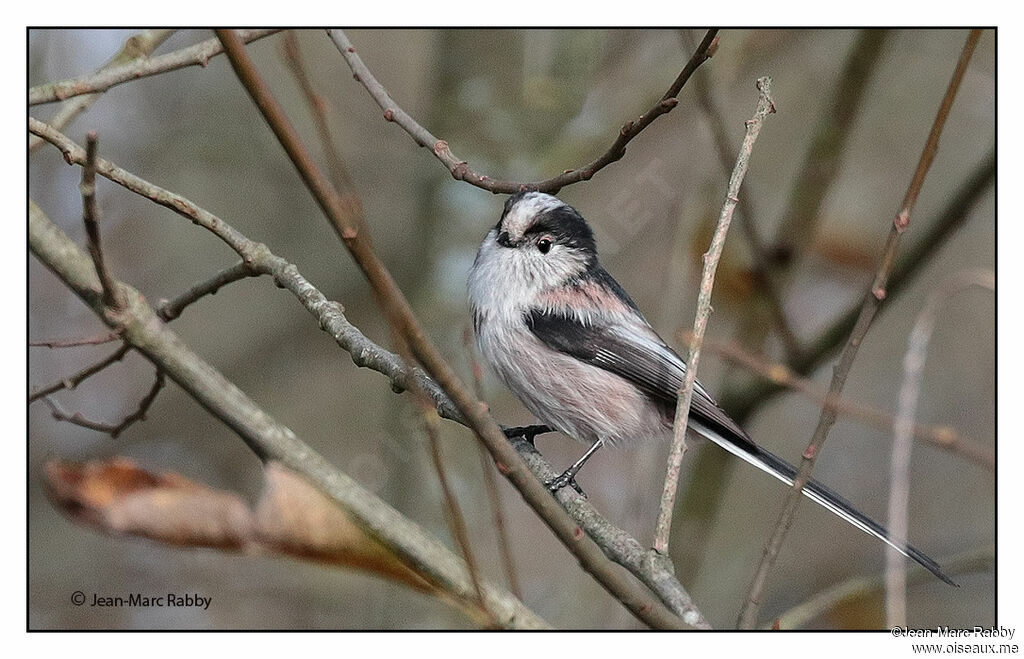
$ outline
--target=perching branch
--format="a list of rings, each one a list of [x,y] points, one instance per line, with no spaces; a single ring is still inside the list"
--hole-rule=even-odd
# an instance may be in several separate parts
[[[433,537],[340,471],[260,408],[230,381],[196,354],[156,316],[143,297],[132,287],[118,283],[127,303],[117,318],[126,342],[141,353],[204,407],[238,434],[263,462],[275,460],[306,478],[339,505],[363,527],[424,578],[465,601],[472,602],[475,595],[463,563]],[[96,293],[98,282],[90,260],[33,202],[29,204],[29,247],[34,254],[108,324],[115,322]],[[545,623],[506,591],[485,584],[488,606],[503,627],[541,628]]]
[[[857,322],[834,370],[828,394],[812,439],[805,450],[795,478],[771,537],[767,543],[759,566],[740,614],[738,624],[742,628],[751,628],[755,625],[767,576],[776,559],[783,540],[794,519],[803,488],[809,480],[815,462],[837,416],[835,407],[860,346],[882,302],[886,297],[886,286],[892,270],[901,237],[909,225],[910,216],[938,148],[938,141],[963,76],[981,34],[981,30],[972,30],[964,46],[900,209],[893,222],[874,280],[864,298]]]
[[[647,624],[657,628],[682,628],[686,624],[651,597],[647,591],[622,575],[602,553],[600,549],[556,503],[545,486],[531,474],[522,459],[510,445],[501,429],[482,405],[462,382],[425,333],[404,296],[374,251],[358,197],[342,196],[329,182],[316,165],[266,84],[259,75],[237,36],[231,30],[217,30],[218,35],[237,75],[293,163],[304,182],[370,283],[376,297],[390,324],[407,342],[414,356],[440,385],[494,457],[506,466],[504,474],[520,492],[527,502],[590,574],[632,613]]]
[[[96,73],[77,78],[43,84],[29,89],[28,96],[29,106],[60,101],[76,96],[106,91],[112,87],[122,83],[194,65],[205,67],[211,58],[223,53],[220,42],[214,38],[202,42],[198,44],[156,57],[139,59],[116,67],[102,69]],[[273,29],[239,31],[239,37],[246,43],[265,37],[280,30]]]
[[[920,394],[927,350],[942,304],[958,292],[976,286],[995,291],[995,273],[990,270],[972,269],[956,273],[932,292],[916,319],[910,334],[903,364],[903,374],[894,421],[888,511],[888,527],[894,542],[903,546],[907,541],[909,520],[910,459],[917,404]],[[886,606],[886,627],[906,626],[906,601],[907,567],[902,555],[891,546],[887,546],[885,580]]]
[[[669,454],[667,469],[653,544],[654,550],[664,556],[668,555],[671,524],[679,475],[683,456],[686,450],[685,437],[703,337],[711,312],[711,298],[717,266],[724,248],[724,243],[739,197],[739,190],[748,167],[753,147],[765,118],[776,110],[771,97],[771,78],[762,76],[757,82],[759,98],[752,118],[746,122],[746,134],[729,181],[726,195],[713,238],[704,259],[704,263],[693,333],[689,346],[686,372],[678,396],[673,431],[673,439]]]
[[[256,271],[271,276],[277,285],[291,292],[316,319],[321,327],[349,354],[356,365],[374,370],[386,376],[393,391],[400,392],[409,389],[412,377],[432,399],[440,416],[468,426],[468,422],[437,383],[418,368],[411,368],[398,356],[373,342],[347,320],[340,304],[329,300],[300,273],[296,266],[273,254],[265,245],[250,240],[221,218],[198,206],[186,198],[155,185],[103,159],[97,159],[97,173],[135,193],[169,209],[211,232],[228,245]],[[588,536],[598,539],[605,555],[631,572],[680,617],[697,627],[708,628],[708,624],[686,591],[674,576],[670,565],[655,563],[637,541],[605,519],[589,502],[573,493],[558,496],[560,501]],[[45,124],[30,117],[29,131],[42,137],[59,149],[68,163],[80,165],[84,163],[84,149]],[[536,476],[542,481],[556,475],[554,469],[526,441],[514,445]],[[525,435],[549,431],[544,425],[517,429]],[[497,461],[500,470],[505,468],[505,462]]]
[[[513,193],[523,190],[537,190],[554,194],[567,185],[591,179],[599,170],[623,157],[627,144],[661,115],[668,113],[678,104],[677,96],[695,70],[715,53],[718,29],[710,29],[674,82],[655,105],[635,121],[627,121],[608,150],[591,163],[538,182],[519,182],[499,180],[473,171],[466,161],[461,160],[454,154],[446,141],[437,138],[417,122],[398,105],[364,63],[343,31],[333,28],[328,34],[360,83],[364,86],[382,110],[385,120],[396,123],[411,136],[418,146],[429,148],[437,159],[448,169],[452,177],[493,193]]]

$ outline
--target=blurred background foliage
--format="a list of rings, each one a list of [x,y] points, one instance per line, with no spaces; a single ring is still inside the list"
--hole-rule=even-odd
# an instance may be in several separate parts
[[[784,307],[795,336],[808,343],[863,295],[965,38],[964,30],[723,30],[717,53],[680,94],[680,105],[633,140],[622,160],[560,194],[594,225],[604,261],[665,338],[692,325],[700,258],[727,184],[703,98],[711,100],[734,154],[756,100],[755,78],[772,75],[777,111],[761,134],[742,193],[758,233],[770,242],[809,194],[822,197],[809,225],[785,237]],[[55,421],[41,403],[29,407],[29,625],[33,628],[463,628],[472,623],[434,598],[372,576],[295,561],[170,548],[139,539],[108,537],[71,523],[54,509],[41,488],[42,464],[50,458],[85,459],[116,455],[255,498],[261,465],[239,439],[171,384],[147,416],[117,439]],[[396,101],[482,174],[534,181],[589,162],[608,147],[623,122],[647,110],[675,78],[703,33],[689,30],[351,30],[348,36]],[[64,132],[78,142],[97,129],[101,156],[208,209],[293,263],[370,337],[387,345],[387,330],[365,283],[222,56],[192,67],[114,87]],[[187,309],[173,326],[195,350],[339,467],[450,545],[438,487],[414,405],[373,372],[356,368],[289,295],[262,279],[243,280]],[[499,216],[503,199],[457,181],[395,125],[387,123],[322,31],[301,31],[298,39],[316,88],[326,101],[336,142],[360,192],[380,253],[436,341],[467,377],[465,278],[480,239]],[[779,483],[707,446],[688,452],[673,542],[678,575],[714,626],[731,626],[786,493]],[[217,239],[171,213],[101,179],[99,195],[107,260],[114,273],[154,301],[173,296],[237,260]],[[994,267],[995,201],[991,174],[953,233],[929,247],[921,269],[889,300],[863,346],[845,391],[848,399],[893,412],[908,332],[928,293],[964,267]],[[995,297],[975,291],[948,302],[930,348],[917,420],[944,426],[990,449],[995,444]],[[995,530],[993,473],[920,441],[913,454],[910,538],[938,561],[990,547]],[[583,572],[505,482],[501,485],[524,602],[557,627],[634,629],[639,623]],[[973,173],[993,159],[996,35],[986,30],[962,85],[902,249],[919,244]],[[816,507],[804,505],[771,577],[761,618],[770,620],[836,583],[882,571],[884,546]],[[651,540],[667,446],[640,443],[632,449],[601,451],[579,480],[598,509],[645,544]],[[700,376],[764,446],[795,463],[814,430],[819,405],[799,393],[739,399],[758,378],[708,352]],[[817,465],[815,475],[879,520],[885,516],[891,432],[841,416]],[[785,355],[751,275],[751,248],[735,223],[716,288],[709,336],[779,360]],[[29,32],[29,85],[88,74],[109,59],[132,33],[124,30],[40,30]],[[910,627],[993,625],[995,577],[989,568],[959,574],[960,590],[930,579],[910,588]],[[444,424],[444,451],[483,571],[498,584],[503,576],[474,440],[460,425]],[[100,322],[34,259],[29,262],[29,337],[79,337],[102,332]],[[102,420],[126,415],[150,386],[152,369],[135,354],[75,390],[57,395],[65,407]],[[30,196],[82,245],[78,171],[46,144],[28,160]],[[282,56],[283,34],[247,46],[308,144],[319,150],[308,109]],[[104,608],[69,605],[73,590],[100,594],[194,592],[213,599],[209,610]],[[108,346],[29,350],[29,387],[64,377],[110,351]],[[837,111],[849,112],[849,131],[825,183],[809,185],[804,163],[822,124],[827,138]],[[879,598],[859,597],[805,621],[814,628],[882,627]],[[508,425],[532,423],[529,413],[491,378],[485,388],[496,419]],[[537,444],[555,466],[569,464],[582,447],[551,434]],[[171,52],[212,35],[188,30],[175,33],[156,53]],[[808,370],[817,385],[828,386],[830,356]],[[838,110],[831,100],[843,83],[863,90],[845,95]],[[29,108],[45,122],[57,105]]]

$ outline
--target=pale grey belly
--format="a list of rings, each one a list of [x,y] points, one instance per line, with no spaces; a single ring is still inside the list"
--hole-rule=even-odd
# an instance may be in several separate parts
[[[591,444],[601,438],[611,444],[665,439],[671,435],[671,425],[662,408],[621,377],[544,346],[525,326],[521,331],[494,336],[485,323],[478,338],[482,352],[498,377],[541,422],[552,426],[580,442]]]

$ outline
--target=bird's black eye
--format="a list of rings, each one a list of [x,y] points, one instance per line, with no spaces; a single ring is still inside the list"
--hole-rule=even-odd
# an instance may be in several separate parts
[[[552,245],[552,240],[546,237],[540,239],[537,244],[539,250],[543,255],[549,252]]]

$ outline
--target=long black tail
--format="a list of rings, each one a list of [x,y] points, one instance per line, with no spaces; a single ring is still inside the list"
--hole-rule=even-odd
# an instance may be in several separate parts
[[[946,583],[958,587],[959,585],[943,572],[938,564],[922,552],[909,544],[902,546],[893,541],[888,530],[856,509],[840,495],[818,482],[811,480],[803,489],[803,493],[810,499],[862,530],[880,539],[904,555],[914,560]],[[726,450],[747,462],[792,486],[797,469],[782,459],[745,438],[738,440],[732,440],[691,418],[690,426],[699,433]]]

